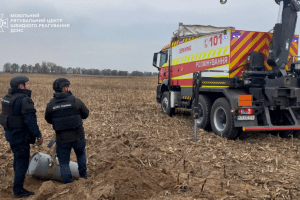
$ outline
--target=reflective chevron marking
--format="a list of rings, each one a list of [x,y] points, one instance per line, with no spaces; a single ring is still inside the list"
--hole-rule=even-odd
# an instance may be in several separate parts
[[[232,38],[231,41],[230,70],[232,70],[244,64],[246,64],[247,54],[254,51],[260,52],[265,54],[265,61],[264,63],[266,67],[266,70],[271,70],[272,68],[266,62],[269,50],[269,44],[272,39],[273,34],[271,33],[260,32],[240,31],[234,31],[241,33],[241,37],[239,38]],[[296,40],[291,43],[289,57],[297,55],[298,49],[298,39],[296,42]],[[230,74],[231,78],[235,76],[241,76],[243,71],[247,68],[245,67],[241,67],[235,71]]]
[[[230,46],[227,47],[223,47],[218,49],[216,49],[209,51],[203,52],[192,55],[187,56],[174,59],[172,59],[171,65],[173,66],[186,63],[192,62],[199,61],[207,59],[214,58],[222,56],[229,55]],[[168,66],[167,63],[162,67],[164,67]]]

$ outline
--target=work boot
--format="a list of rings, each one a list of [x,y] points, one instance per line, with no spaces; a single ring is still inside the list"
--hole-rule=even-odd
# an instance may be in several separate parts
[[[80,178],[82,178],[87,179],[90,175],[88,171],[84,176],[80,176]]]
[[[34,192],[27,191],[26,189],[21,189],[23,190],[19,193],[14,194],[14,198],[26,198],[32,195],[34,195]]]

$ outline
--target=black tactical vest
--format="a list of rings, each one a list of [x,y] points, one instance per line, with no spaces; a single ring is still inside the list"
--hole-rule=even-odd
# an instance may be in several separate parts
[[[16,93],[14,94],[8,94],[4,97],[3,97],[1,102],[2,106],[2,112],[0,115],[0,124],[5,128],[14,129],[26,127],[21,113],[20,111],[20,115],[14,116],[13,113],[13,104],[16,99],[21,96],[26,97],[26,94]]]
[[[73,95],[71,95],[64,98],[54,98],[50,101],[49,106],[50,112],[52,117],[52,121],[53,129],[56,130],[63,130],[67,129],[76,128],[82,125],[83,123],[81,116],[81,115],[76,113],[75,98]]]

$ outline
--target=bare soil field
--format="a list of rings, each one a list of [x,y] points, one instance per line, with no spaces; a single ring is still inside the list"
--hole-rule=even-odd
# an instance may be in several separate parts
[[[169,117],[161,113],[161,109],[155,98],[157,82],[157,78],[108,78],[92,76],[61,76],[28,74],[30,87],[37,112],[38,124],[44,137],[44,145],[31,148],[31,155],[36,152],[51,153],[47,145],[54,134],[51,126],[44,119],[45,106],[53,96],[52,83],[57,77],[67,77],[71,83],[70,88],[73,94],[81,99],[86,104],[90,111],[90,116],[84,122],[85,133],[87,141],[86,151],[88,160],[87,167],[91,175],[87,180],[80,179],[66,185],[55,181],[39,180],[26,175],[24,187],[37,193],[27,199],[37,200],[64,199],[99,199],[132,200],[140,199],[155,200],[185,199],[190,200],[271,199],[284,199],[293,200],[300,199],[300,154],[299,150],[300,140],[290,138],[284,139],[265,133],[251,133],[243,140],[232,141],[216,136],[212,133],[198,129],[199,142],[189,141],[193,136],[193,128],[189,111],[177,109],[175,117]],[[14,173],[13,168],[13,154],[4,136],[4,130],[0,127],[0,199],[11,199],[13,195],[12,189]],[[16,75],[0,73],[0,97],[5,96],[9,87],[9,80]],[[72,150],[71,160],[76,162],[76,156]]]

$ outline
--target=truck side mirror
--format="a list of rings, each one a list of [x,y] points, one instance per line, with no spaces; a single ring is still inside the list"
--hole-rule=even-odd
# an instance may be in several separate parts
[[[157,68],[158,68],[157,65],[157,59],[158,53],[154,53],[153,60],[153,66]]]

